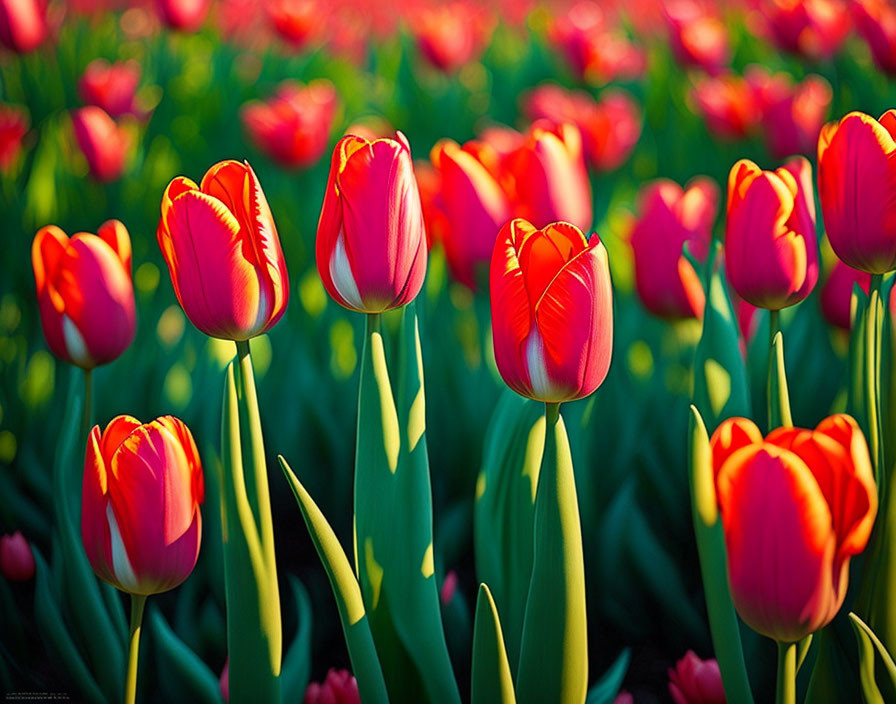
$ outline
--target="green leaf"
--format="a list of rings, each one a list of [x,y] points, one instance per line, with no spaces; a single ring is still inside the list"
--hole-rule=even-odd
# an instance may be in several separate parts
[[[553,702],[560,704],[580,704],[586,697],[588,673],[586,601],[582,538],[572,461],[566,429],[557,404],[548,404],[546,410],[546,438],[542,466],[539,475],[535,508],[534,553],[531,583],[526,607],[516,688],[517,700],[523,704]]]
[[[389,698],[367,617],[360,587],[349,562],[335,534],[326,519],[282,456],[278,460],[293,491],[315,547],[327,573],[333,590],[349,653],[362,701],[372,704],[388,704]]]
[[[499,615],[488,587],[483,582],[478,591],[473,641],[471,696],[472,704],[515,704],[513,682],[504,643]]]
[[[866,702],[870,704],[882,704],[885,700],[876,682],[875,673],[875,650],[880,658],[884,668],[889,676],[892,686],[896,689],[896,664],[884,646],[868,625],[863,622],[856,614],[851,612],[849,616],[853,626],[859,649],[860,678]]]
[[[285,656],[281,676],[281,688],[284,704],[296,701],[304,695],[310,676],[312,615],[310,599],[304,585],[297,577],[290,575],[289,581],[297,611],[297,630],[296,635]]]
[[[605,672],[601,678],[588,693],[585,704],[612,704],[618,694],[625,676],[630,660],[630,649],[624,649],[614,662]]]
[[[711,451],[707,431],[700,413],[692,404],[689,428],[689,472],[692,516],[701,567],[701,572],[714,650],[721,671],[727,699],[730,704],[752,704],[753,700],[745,665],[737,618],[728,585],[727,557],[723,531],[716,500]]]
[[[171,629],[159,609],[154,607],[149,614],[149,621],[158,660],[158,671],[165,673],[164,680],[171,686],[176,680],[175,691],[179,697],[188,696],[190,701],[202,704],[218,704],[222,701],[218,678],[209,668]]]

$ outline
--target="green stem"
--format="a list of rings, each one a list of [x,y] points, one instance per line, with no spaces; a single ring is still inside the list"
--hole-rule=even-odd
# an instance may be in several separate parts
[[[776,694],[776,704],[796,704],[796,681],[797,659],[797,643],[784,643],[778,642],[778,651],[777,679]]]
[[[136,696],[137,673],[138,667],[139,644],[144,608],[147,596],[140,594],[131,594],[131,601],[130,631],[129,640],[129,654],[124,704],[134,704]]]
[[[776,334],[780,329],[780,310],[769,310],[769,347],[771,348]]]
[[[81,430],[79,441],[86,447],[87,438],[92,426],[92,369],[84,369],[83,371],[85,390],[84,404],[82,409]]]
[[[880,495],[883,493],[885,479],[882,436],[881,379],[880,375],[881,355],[881,338],[880,334],[881,316],[881,294],[882,274],[872,274],[869,292],[869,303],[866,313],[866,366],[865,370],[866,396],[866,408],[871,456],[875,466],[875,473]]]
[[[784,359],[783,336],[780,330],[779,310],[769,310],[769,348],[767,390],[767,417],[769,430],[779,427],[792,427],[793,423],[791,414]]]

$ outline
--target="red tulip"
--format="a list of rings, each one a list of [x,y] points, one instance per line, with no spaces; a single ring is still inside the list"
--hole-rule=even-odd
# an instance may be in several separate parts
[[[97,234],[80,233],[70,238],[56,226],[47,226],[38,231],[32,244],[32,261],[43,330],[49,347],[57,357],[86,369],[113,361],[130,345],[135,333],[135,309],[131,273],[131,244],[126,228],[116,219],[101,225]]]
[[[558,221],[570,222],[580,229],[588,229],[592,221],[592,191],[585,164],[581,133],[572,123],[560,124],[545,120],[537,120],[529,129],[524,143],[507,161],[514,180],[520,216],[540,227]]]
[[[75,138],[87,162],[91,175],[100,182],[109,182],[117,180],[121,175],[124,168],[126,155],[130,145],[130,139],[126,131],[121,127],[101,108],[94,106],[88,106],[74,111],[72,117]]]
[[[22,141],[28,130],[30,123],[28,112],[26,108],[14,105],[0,104],[0,171],[7,171],[17,162],[22,148]]]
[[[850,29],[849,16],[846,11],[845,3],[840,0],[763,0],[760,5],[760,10],[764,16],[773,39],[780,48],[814,59],[829,58],[838,50]]]
[[[398,140],[386,139],[370,141],[354,136],[347,136],[339,141],[334,149],[326,192],[318,226],[316,248],[317,267],[324,286],[332,298],[342,306],[359,312],[378,313],[405,305],[415,298],[423,284],[427,260],[427,252],[420,198],[411,160],[410,148],[403,134],[397,133]]]
[[[692,95],[698,110],[703,117],[710,131],[722,139],[736,139],[745,137],[758,123],[760,116],[759,108],[756,104],[754,94],[750,86],[744,78],[731,73],[709,78],[704,78],[696,82]]]
[[[675,668],[670,668],[668,672],[669,680],[668,686],[669,692],[675,704],[725,704],[726,698],[719,666],[715,659],[701,660],[694,652],[689,650],[676,664]]]
[[[315,0],[271,0],[267,6],[269,16],[278,34],[285,41],[296,51],[302,49],[321,29],[323,24],[326,20],[323,7]]]
[[[506,224],[499,233],[491,261],[490,290],[494,348],[498,369],[507,384],[519,394],[539,401],[558,402],[581,398],[593,392],[606,377],[611,360],[613,329],[612,290],[606,250],[595,233],[588,240],[576,226],[566,223],[553,223],[540,230],[519,217]]]
[[[851,303],[854,285],[858,284],[867,295],[870,287],[870,274],[851,268],[838,259],[835,262],[821,291],[820,302],[822,313],[829,323],[844,330],[851,330]]]
[[[88,438],[82,497],[82,538],[89,562],[99,577],[119,589],[135,594],[147,595],[166,591],[179,585],[190,575],[197,561],[201,537],[201,516],[199,508],[204,498],[203,476],[198,452],[190,431],[183,422],[171,416],[164,416],[144,425],[131,416],[122,415],[113,419],[101,434],[99,426],[94,426]]]
[[[135,93],[140,80],[141,71],[138,63],[134,61],[111,63],[101,58],[93,61],[88,65],[80,79],[78,85],[80,97],[87,105],[94,105],[105,111],[114,119],[127,114],[138,114],[134,101]]]
[[[818,276],[818,260],[815,229],[815,212],[810,163],[803,157],[795,157],[775,171],[763,171],[750,160],[741,160],[733,166],[729,175],[725,255],[726,271],[730,284],[741,297],[756,306],[776,311],[805,299],[814,287]]]
[[[670,44],[676,57],[681,64],[699,67],[710,73],[715,73],[722,69],[729,61],[730,55],[728,32],[723,22],[695,0],[670,0],[664,3],[664,10],[669,34]]]
[[[416,38],[420,52],[432,65],[446,73],[452,73],[476,58],[482,53],[489,38],[493,22],[490,16],[486,15],[483,9],[468,2],[456,1],[448,4],[433,4],[411,14],[412,30]]]
[[[325,681],[321,683],[310,683],[306,689],[303,704],[361,704],[356,679],[348,670],[336,670],[331,668],[328,672]]]
[[[596,101],[584,91],[571,91],[553,84],[544,84],[531,91],[524,99],[524,109],[530,120],[547,119],[557,123],[570,122],[580,129],[585,156],[593,167],[600,171],[611,171],[622,165],[629,157],[641,134],[641,119],[639,107],[629,94],[621,90],[609,90],[602,92],[600,101]]]
[[[222,698],[225,702],[229,702],[229,655],[219,677],[219,690]]]
[[[879,69],[890,74],[896,74],[896,8],[884,0],[852,0],[851,4],[853,20],[857,30],[867,43],[874,61]]]
[[[199,185],[180,175],[169,184],[163,196],[157,238],[168,267],[176,295],[188,318],[200,330],[209,336],[240,341],[262,334],[277,323],[285,311],[289,294],[288,275],[275,224],[262,188],[254,172],[247,162],[224,161],[210,167]]]
[[[47,28],[45,3],[41,0],[0,0],[0,44],[17,53],[26,53],[35,49],[43,42],[47,35]]]
[[[5,534],[0,538],[0,571],[6,580],[20,582],[29,581],[35,574],[35,560],[29,544],[20,531],[16,531],[13,535]]]
[[[810,155],[815,148],[832,99],[832,88],[825,78],[811,74],[795,85],[792,78],[786,73],[768,75],[762,68],[748,72],[747,80],[753,87],[760,113],[763,131],[769,151],[777,160],[796,154]]]
[[[416,160],[414,164],[414,170],[420,196],[426,236],[427,250],[431,249],[434,242],[444,242],[449,227],[441,197],[442,179],[439,172],[430,161]]]
[[[161,18],[166,25],[173,29],[189,33],[197,31],[205,21],[212,0],[157,0],[157,7]]]
[[[840,608],[847,590],[850,557],[861,552],[869,539],[877,509],[877,493],[866,442],[856,422],[847,415],[836,415],[823,420],[814,431],[797,428],[777,428],[764,439],[754,423],[744,418],[727,419],[715,432],[711,441],[718,496],[727,549],[729,582],[734,604],[744,622],[757,632],[784,643],[793,643],[829,624]]]
[[[289,167],[309,166],[317,162],[326,149],[339,97],[332,83],[324,78],[309,82],[307,87],[296,81],[286,80],[280,84],[274,96],[265,102],[251,101],[244,106],[241,112],[243,122],[256,147],[281,165]]]
[[[884,273],[896,268],[896,152],[896,110],[890,110],[877,121],[867,115],[857,112],[850,113],[837,123],[830,123],[822,129],[818,143],[819,177],[819,193],[826,231],[832,248],[839,258],[853,268],[870,273]]]
[[[445,577],[440,592],[440,600],[443,606],[448,606],[453,599],[456,592],[458,579],[457,574],[454,570],[450,570]]]
[[[656,315],[675,318],[702,317],[705,299],[702,283],[682,250],[685,245],[698,260],[704,260],[712,237],[712,227],[717,211],[719,196],[718,186],[709,178],[697,177],[684,189],[673,181],[662,179],[647,185],[639,194],[638,219],[632,231],[630,239],[634,254],[636,288],[642,303]]]
[[[441,140],[431,151],[431,160],[441,176],[440,193],[446,228],[443,234],[443,242],[447,259],[454,277],[473,290],[477,283],[476,270],[489,262],[499,230],[512,216],[511,202],[504,189],[497,173],[500,167],[498,154],[486,144],[469,142],[462,148],[453,140]]]

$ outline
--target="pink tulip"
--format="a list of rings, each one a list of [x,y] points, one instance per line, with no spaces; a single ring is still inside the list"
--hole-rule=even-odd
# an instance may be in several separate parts
[[[763,171],[750,160],[741,160],[732,167],[729,178],[725,249],[726,271],[730,284],[741,297],[756,306],[776,311],[805,299],[814,287],[818,276],[818,260],[815,229],[815,210],[810,163],[803,157],[795,157],[775,171]]]
[[[135,93],[140,80],[141,72],[139,64],[135,61],[110,63],[102,58],[93,61],[88,65],[80,79],[78,85],[80,97],[87,105],[94,105],[104,110],[114,119],[127,114],[138,114],[134,103]]]
[[[702,317],[705,298],[703,287],[698,275],[682,250],[686,246],[697,260],[704,260],[712,237],[712,227],[717,211],[720,190],[712,179],[698,176],[684,189],[673,181],[662,179],[649,184],[641,190],[638,201],[638,219],[632,231],[630,240],[634,253],[636,289],[643,304],[656,315],[675,318]]]
[[[7,171],[17,162],[22,149],[22,141],[28,131],[30,120],[27,109],[21,106],[0,104],[0,171]]]
[[[229,655],[219,677],[219,690],[222,698],[225,702],[229,702]]]
[[[896,9],[885,0],[852,0],[851,4],[853,20],[859,34],[863,37],[869,48],[874,62],[880,70],[896,76]]]
[[[521,395],[543,402],[559,402],[573,400],[589,395],[602,383],[608,371],[612,352],[613,323],[612,290],[606,250],[596,234],[587,239],[579,229],[569,223],[552,223],[540,230],[523,219],[514,219],[503,227],[496,241],[490,268],[490,292],[494,348],[497,367],[507,385]]]
[[[206,173],[199,185],[184,176],[177,177],[168,186],[163,196],[157,238],[168,267],[176,295],[188,318],[199,330],[212,337],[240,341],[262,334],[275,325],[285,312],[289,296],[288,274],[273,217],[257,177],[248,162],[224,161],[214,165]]]
[[[668,672],[669,680],[668,687],[670,695],[676,704],[725,704],[726,698],[719,666],[715,659],[701,660],[694,652],[689,650],[676,664],[675,668],[670,668]]]
[[[663,4],[669,34],[670,44],[676,57],[681,64],[699,67],[710,73],[718,73],[730,60],[730,51],[728,33],[724,23],[697,0],[668,0]]]
[[[837,52],[850,29],[850,20],[843,0],[762,0],[758,6],[763,14],[775,43],[783,50],[801,54],[812,59],[829,58]]]
[[[326,9],[316,0],[271,0],[267,5],[268,14],[273,25],[280,37],[296,51],[303,50],[321,29],[326,20]]]
[[[86,369],[110,362],[120,356],[133,340],[136,326],[134,296],[131,278],[131,243],[125,226],[116,219],[103,224],[96,235],[81,232],[70,238],[56,226],[47,226],[38,231],[32,244],[32,261],[43,330],[49,348],[58,358]]]
[[[837,327],[848,331],[851,327],[851,302],[855,283],[859,285],[860,289],[868,294],[870,286],[870,274],[852,268],[837,259],[821,290],[820,303],[822,312],[827,321]]]
[[[284,167],[307,167],[317,162],[326,149],[338,102],[338,96],[332,83],[325,79],[318,79],[305,86],[296,81],[288,80],[280,84],[275,95],[265,102],[251,101],[245,105],[241,111],[242,120],[255,146]]]
[[[323,683],[310,683],[306,689],[303,704],[361,704],[356,680],[348,670],[338,670],[330,668]]]
[[[508,158],[508,166],[514,181],[517,200],[517,214],[540,228],[550,223],[560,221],[568,222],[583,230],[590,228],[592,220],[592,193],[584,159],[581,132],[571,123],[560,124],[545,120],[537,120],[531,126],[521,147]]]
[[[317,232],[316,257],[318,272],[327,291],[337,303],[356,312],[376,313],[402,306],[414,299],[422,287],[427,263],[427,251],[420,197],[411,159],[410,148],[404,134],[398,133],[397,140],[385,139],[370,141],[354,136],[345,136],[335,147]]]
[[[188,427],[176,418],[165,416],[144,425],[131,416],[117,416],[101,434],[99,426],[93,428],[88,439],[82,495],[82,538],[89,562],[99,577],[119,589],[135,594],[145,595],[167,591],[181,584],[191,573],[198,557],[201,535],[200,505],[204,497],[203,476],[198,452]]]
[[[745,137],[757,125],[761,115],[752,89],[745,79],[734,74],[727,73],[714,77],[702,78],[696,82],[692,95],[698,111],[703,117],[710,131],[717,136],[724,139],[737,139]]]
[[[72,112],[72,122],[76,140],[87,162],[91,175],[100,182],[109,182],[117,180],[123,172],[127,152],[130,146],[130,140],[127,133],[102,109],[96,106],[88,106]]]
[[[482,8],[466,1],[456,1],[446,4],[434,4],[422,8],[410,16],[412,31],[416,38],[420,52],[433,66],[446,73],[452,73],[478,57],[484,49],[490,37],[493,20]]]
[[[156,0],[160,17],[167,26],[173,29],[188,33],[196,32],[205,21],[212,0]]]
[[[30,545],[19,530],[11,535],[5,533],[0,539],[0,572],[8,581],[24,582],[32,579],[35,572],[35,560]]]
[[[446,575],[440,591],[440,599],[443,606],[449,605],[453,599],[456,592],[458,579],[455,571],[451,570]]]
[[[26,53],[35,49],[43,42],[47,35],[46,9],[43,0],[0,0],[0,44],[17,53]]]

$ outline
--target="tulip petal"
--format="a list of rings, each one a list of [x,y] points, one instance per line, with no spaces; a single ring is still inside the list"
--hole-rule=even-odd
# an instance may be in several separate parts
[[[109,482],[108,471],[100,448],[101,438],[99,426],[95,426],[88,437],[82,491],[82,503],[81,520],[82,540],[88,560],[96,573],[107,582],[115,584],[115,575],[111,568],[112,562],[112,553],[111,538],[106,513],[108,502]]]
[[[53,225],[49,225],[40,229],[35,236],[32,246],[32,261],[38,296],[41,296],[54,279],[56,271],[67,247],[69,242],[68,236],[59,228]],[[62,309],[60,304],[58,310]]]
[[[97,236],[108,244],[117,255],[130,276],[132,268],[132,254],[130,238],[127,230],[123,223],[116,219],[112,219],[102,224],[97,231]]]
[[[521,269],[523,270],[531,306],[533,311],[551,283],[567,263],[588,248],[588,243],[582,232],[573,225],[566,223],[556,223],[541,230],[527,229],[518,226],[513,230],[516,234],[516,250],[518,254]]]
[[[719,471],[729,457],[740,449],[756,443],[761,443],[763,439],[761,432],[752,420],[740,417],[734,417],[724,420],[715,431],[710,441],[713,458],[713,465],[717,479]]]
[[[100,443],[100,447],[103,457],[111,459],[116,451],[124,440],[132,431],[141,426],[140,421],[129,415],[119,415],[111,420],[103,431]]]

